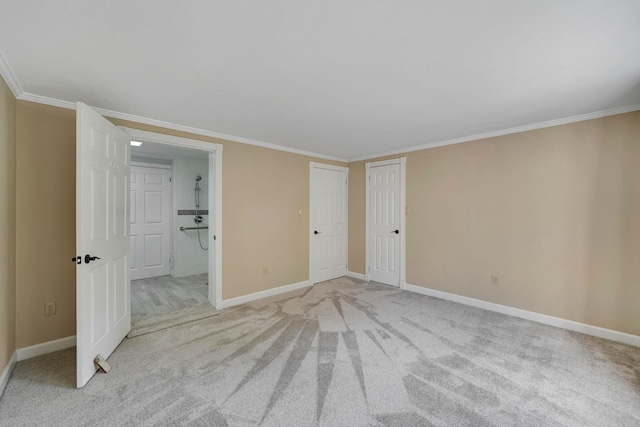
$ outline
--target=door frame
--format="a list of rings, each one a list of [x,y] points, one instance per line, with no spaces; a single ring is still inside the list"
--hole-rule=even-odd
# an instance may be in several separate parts
[[[130,160],[130,167],[140,167],[157,169],[168,170],[170,174],[170,177],[173,177],[173,164],[152,163],[141,161],[136,161]],[[173,245],[174,239],[174,232],[175,234],[173,217],[172,213],[169,217],[169,262],[170,274],[173,274],[173,255],[174,249]],[[173,197],[174,193],[173,182],[174,181],[170,180],[169,190],[170,194],[169,200],[170,206],[170,212],[173,212],[174,208],[174,202]]]
[[[347,181],[345,185],[345,198],[346,202],[344,206],[344,215],[346,228],[344,254],[346,270],[347,275],[349,270],[348,265],[348,233],[349,229],[348,212],[348,184],[349,168],[341,166],[334,165],[310,161],[309,166],[309,235],[309,285],[315,284],[313,276],[315,262],[314,261],[313,235],[314,225],[312,222],[313,215],[312,208],[312,194],[315,182],[314,168],[319,168],[337,171],[345,172],[346,174]]]
[[[400,264],[399,289],[405,289],[406,281],[406,157],[365,163],[365,238],[365,280],[370,282],[370,267],[371,263],[370,258],[372,255],[369,248],[370,236],[370,171],[372,167],[400,164],[400,205],[399,209],[400,217]]]
[[[208,300],[211,305],[218,309],[222,308],[222,204],[222,163],[223,145],[218,143],[212,143],[204,141],[145,131],[122,126],[121,128],[135,141],[156,143],[200,150],[209,152],[209,172],[208,177],[209,183],[208,200],[214,201],[214,228],[210,227],[207,232],[209,247],[215,250],[208,255]],[[211,169],[215,173],[210,173]],[[211,216],[211,208],[209,211]]]

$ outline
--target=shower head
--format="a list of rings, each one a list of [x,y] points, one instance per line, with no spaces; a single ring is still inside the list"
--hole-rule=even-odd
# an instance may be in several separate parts
[[[196,177],[196,182],[202,181],[201,180],[202,178],[200,174],[199,173]]]

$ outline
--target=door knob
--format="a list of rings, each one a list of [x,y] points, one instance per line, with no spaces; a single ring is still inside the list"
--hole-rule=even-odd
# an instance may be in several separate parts
[[[396,230],[389,232],[392,233],[399,234],[399,230],[397,228]]]
[[[100,259],[99,257],[95,256],[93,256],[93,257],[88,254],[86,254],[84,260],[86,264],[88,264],[92,261],[94,261]]]
[[[318,232],[316,229],[314,232],[314,236],[315,235],[321,234],[321,232]]]
[[[83,263],[82,262],[82,258],[81,256],[77,256],[72,258],[72,262],[79,264]]]

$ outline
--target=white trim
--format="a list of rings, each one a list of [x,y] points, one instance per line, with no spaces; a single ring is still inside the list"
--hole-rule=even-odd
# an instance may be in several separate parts
[[[12,374],[14,369],[17,362],[17,351],[14,351],[11,357],[8,361],[0,377],[0,398],[1,398]]]
[[[556,317],[525,310],[498,304],[463,296],[405,283],[405,290],[446,300],[491,311],[524,319],[548,325],[573,331],[630,345],[640,347],[640,336],[625,333]]]
[[[400,236],[401,240],[400,245],[400,281],[399,285],[400,289],[404,289],[406,281],[406,157],[400,157],[400,175],[401,179],[400,186]]]
[[[221,301],[219,309],[247,303],[257,300],[304,288],[310,286],[309,280],[296,283],[278,287],[250,294]]]
[[[333,160],[348,163],[392,155],[396,155],[433,148],[478,140],[551,127],[631,112],[640,110],[640,103],[619,107],[594,112],[520,126],[460,137],[413,146],[405,148],[350,158],[342,158],[283,146],[266,142],[206,130],[109,110],[98,108],[93,109],[106,116],[192,133],[199,135],[208,136],[234,142],[247,144],[329,160]],[[13,92],[17,99],[69,109],[75,109],[75,103],[23,92],[7,63],[0,53],[0,72]]]
[[[172,171],[172,165],[165,164],[147,163],[148,162],[134,161],[132,159],[130,166],[149,168],[161,169],[165,170]]]
[[[369,259],[371,254],[369,253],[370,227],[370,220],[369,216],[370,208],[370,168],[398,164],[400,165],[400,266],[400,276],[398,287],[404,290],[406,273],[406,157],[400,157],[398,158],[374,162],[367,162],[365,165],[365,272],[363,280],[370,281],[370,266]]]
[[[364,281],[370,281],[369,249],[370,218],[369,220],[370,212],[369,214],[370,204],[370,163],[368,161],[365,165],[365,266]]]
[[[349,168],[347,167],[332,165],[310,161],[309,172],[309,262],[308,266],[309,270],[309,282],[311,285],[325,280],[317,280],[313,275],[315,271],[315,257],[313,233],[315,226],[313,219],[314,205],[313,193],[315,178],[314,169],[323,169],[341,172],[344,172],[346,180],[345,185],[345,193],[344,216],[346,222],[346,226],[344,246],[344,263],[348,271],[348,235],[349,231],[348,216],[348,190]]]
[[[589,120],[636,111],[640,110],[640,104],[632,104],[634,105],[625,106],[557,119],[504,129],[466,136],[440,141],[436,141],[420,145],[363,156],[348,159],[348,163],[359,161],[372,159],[392,155],[396,155],[433,148],[461,143],[528,131],[552,127]]]
[[[214,227],[209,226],[208,241],[210,252],[208,258],[209,283],[213,282],[214,286],[208,286],[208,299],[211,305],[220,308],[219,303],[222,299],[222,163],[223,145],[204,141],[151,132],[120,126],[131,138],[143,142],[150,142],[201,150],[209,152],[209,171],[213,168],[215,173],[209,173],[209,200],[215,199],[214,209],[209,212],[214,218]],[[212,240],[215,234],[216,239]]]
[[[50,341],[19,349],[16,351],[17,355],[17,361],[21,361],[46,354],[76,346],[76,335],[68,337]]]
[[[0,75],[1,75],[16,98],[17,99],[24,93],[12,69],[1,50],[0,51]]]
[[[32,102],[62,108],[74,110],[76,109],[76,103],[62,100],[54,98],[24,92],[16,98],[20,100]]]
[[[310,161],[310,167],[314,167],[324,169],[338,171],[349,172],[349,168],[347,167],[340,166],[322,163]]]
[[[208,246],[209,250],[208,263],[208,273],[214,272],[214,286],[208,286],[208,299],[212,305],[217,306],[217,301],[221,301],[222,297],[222,191],[222,147],[220,147],[220,151],[210,152],[208,160],[208,170],[209,178],[208,195],[209,207],[213,204],[213,208],[209,212],[209,224],[213,223],[213,227],[210,226],[208,230]],[[214,179],[215,187],[211,185],[211,175],[215,175]]]
[[[211,152],[217,150],[223,151],[223,144],[215,143],[195,139],[185,138],[161,133],[151,132],[122,126],[118,126],[123,129],[135,140],[142,142],[148,142],[165,144],[182,147],[207,151]]]
[[[156,126],[219,139],[281,151],[322,159],[344,162],[349,162],[346,158],[337,157],[299,149],[284,146],[262,141],[207,130],[189,126],[172,123],[121,112],[96,107],[92,107],[95,111],[104,116]],[[75,103],[70,102],[28,93],[23,93],[15,98],[17,99],[69,109],[75,109]]]
[[[347,277],[349,277],[365,281],[365,275],[363,274],[350,271],[347,272]]]

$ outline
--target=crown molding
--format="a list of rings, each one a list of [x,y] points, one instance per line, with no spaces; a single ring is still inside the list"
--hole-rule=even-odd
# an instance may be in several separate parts
[[[619,107],[595,112],[542,122],[535,123],[521,126],[483,133],[424,144],[416,146],[369,155],[347,159],[349,163],[359,161],[368,160],[391,155],[396,155],[433,148],[489,138],[557,126],[567,124],[621,114],[640,110],[640,103],[627,106]]]
[[[11,68],[2,51],[0,49],[0,74],[5,81],[15,97],[17,98],[23,94],[23,91]]]
[[[626,106],[573,116],[488,132],[440,141],[353,158],[342,158],[283,146],[271,143],[201,129],[105,109],[92,107],[99,113],[109,117],[181,131],[194,134],[286,152],[323,159],[348,163],[373,159],[386,156],[395,155],[495,137],[551,127],[626,113],[640,110],[640,103]],[[22,100],[75,110],[75,103],[48,97],[23,92],[6,61],[0,51],[0,72],[11,89],[16,94],[17,89],[21,93],[15,97]]]
[[[218,139],[250,145],[301,155],[322,159],[347,163],[348,159],[293,148],[266,142],[197,128],[158,120],[96,107],[91,107],[100,114],[104,116],[165,128]],[[76,109],[76,104],[72,102],[57,99],[23,92],[17,99],[74,110]]]

